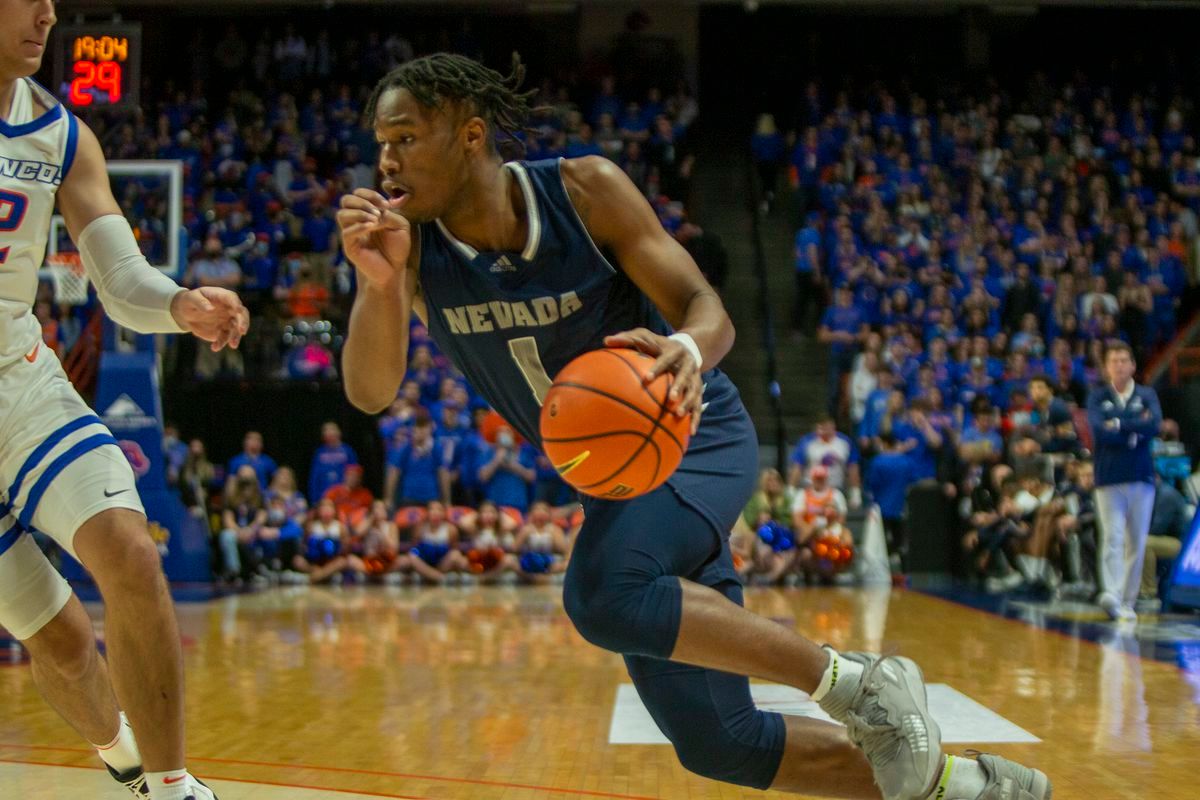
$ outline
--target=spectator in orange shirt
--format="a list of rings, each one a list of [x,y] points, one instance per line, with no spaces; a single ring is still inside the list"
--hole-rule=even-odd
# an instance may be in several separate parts
[[[300,319],[320,319],[329,300],[329,290],[318,281],[311,266],[306,264],[299,269],[296,282],[288,293],[288,307],[293,317]]]
[[[360,510],[369,509],[374,500],[373,494],[362,484],[363,470],[361,466],[356,464],[346,466],[344,481],[329,488],[322,497],[333,502],[338,516],[344,519],[351,519],[354,514]]]

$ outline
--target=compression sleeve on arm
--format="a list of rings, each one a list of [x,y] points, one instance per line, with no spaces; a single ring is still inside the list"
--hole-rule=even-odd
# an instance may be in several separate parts
[[[185,331],[175,321],[170,311],[173,298],[184,289],[148,263],[138,246],[128,222],[122,215],[109,214],[98,217],[85,227],[77,243],[87,275],[96,286],[99,297],[107,312],[117,323],[141,333],[176,333]]]

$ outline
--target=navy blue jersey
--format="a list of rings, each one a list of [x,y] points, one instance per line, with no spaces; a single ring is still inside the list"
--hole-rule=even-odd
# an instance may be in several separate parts
[[[623,271],[595,245],[570,201],[560,171],[560,159],[506,163],[521,186],[528,214],[528,239],[522,252],[481,252],[455,239],[441,221],[419,225],[420,249],[419,275],[431,333],[438,346],[465,375],[472,386],[527,439],[540,448],[540,403],[554,375],[578,355],[603,347],[604,337],[640,326],[665,335],[673,331],[658,311]],[[698,434],[693,437],[683,464],[670,482],[681,488],[691,472],[697,481],[725,471],[711,467],[731,438],[753,438],[753,430],[734,385],[715,368],[704,374],[706,408]]]
[[[531,442],[539,443],[540,398],[549,387],[549,379],[577,355],[602,347],[605,335],[641,326],[667,335],[669,326],[639,289],[595,247],[569,201],[556,160],[507,164],[522,187],[528,214],[528,242],[522,252],[479,252],[459,241],[439,222],[421,225],[420,280],[429,315],[429,329],[440,349],[461,369],[472,386]]]

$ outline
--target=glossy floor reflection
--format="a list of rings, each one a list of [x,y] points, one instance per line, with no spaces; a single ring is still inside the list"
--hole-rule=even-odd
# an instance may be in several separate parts
[[[488,800],[583,797],[636,798],[784,798],[714,783],[686,774],[668,746],[609,744],[617,687],[626,680],[620,658],[582,642],[563,613],[557,588],[322,589],[305,587],[229,597],[178,607],[187,647],[190,764],[197,774],[214,778],[223,799],[391,797]],[[1043,741],[1037,744],[999,745],[997,751],[1044,768],[1056,781],[1056,798],[1195,798],[1200,790],[1200,670],[1139,657],[1142,647],[1130,632],[1111,629],[1101,642],[1087,641],[919,593],[833,589],[754,589],[747,592],[750,607],[817,640],[845,648],[897,650],[920,661],[930,682],[947,684]],[[0,797],[34,800],[64,796],[118,798],[94,757],[40,700],[17,650],[0,646],[0,688],[6,703],[0,718]]]

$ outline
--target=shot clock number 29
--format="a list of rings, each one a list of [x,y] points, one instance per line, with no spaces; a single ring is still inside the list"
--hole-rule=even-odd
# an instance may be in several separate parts
[[[70,108],[137,106],[140,80],[141,25],[137,23],[86,23],[62,25],[57,31],[58,39],[55,79],[57,94]]]

